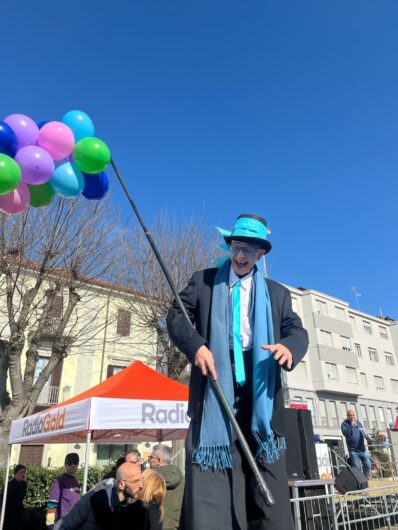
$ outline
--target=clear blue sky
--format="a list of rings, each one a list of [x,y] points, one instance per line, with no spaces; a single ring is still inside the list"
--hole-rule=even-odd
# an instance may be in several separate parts
[[[376,314],[380,306],[384,314],[398,318],[397,244],[398,206],[398,7],[396,0],[336,0],[332,2],[285,0],[217,1],[162,0],[30,2],[2,2],[1,102],[3,116],[20,111],[37,119],[60,119],[66,111],[78,107],[92,116],[99,136],[107,141],[139,207],[148,221],[160,208],[180,215],[205,216],[211,226],[231,227],[237,214],[251,212],[266,216],[273,231],[271,238],[274,248],[269,259],[271,277],[291,285],[317,289],[355,303],[350,288],[355,285],[362,294],[360,309]]]

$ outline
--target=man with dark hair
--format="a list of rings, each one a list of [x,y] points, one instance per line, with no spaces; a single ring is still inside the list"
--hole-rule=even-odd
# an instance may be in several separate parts
[[[103,478],[103,480],[115,479],[116,478],[116,474],[118,469],[122,464],[126,462],[126,458],[123,456],[122,456],[118,458],[115,464],[110,471],[105,474]]]
[[[220,267],[196,272],[180,295],[191,321],[189,323],[175,301],[172,305],[167,320],[169,334],[172,341],[187,357],[192,364],[188,415],[192,419],[186,441],[186,483],[181,522],[182,530],[255,530],[289,530],[293,528],[285,459],[285,432],[281,369],[291,371],[305,355],[308,345],[308,337],[299,317],[292,310],[290,291],[280,284],[265,278],[261,265],[263,256],[271,250],[266,220],[250,213],[239,216],[232,231],[220,230],[229,249],[229,258]],[[275,500],[275,506],[268,507],[260,495],[226,415],[221,406],[209,378],[209,374],[218,381],[254,455]]]
[[[125,461],[128,462],[141,466],[142,466],[143,463],[143,459],[141,454],[139,450],[137,449],[131,449],[125,456]]]
[[[163,530],[178,530],[183,497],[185,480],[179,468],[171,463],[172,451],[170,447],[164,444],[153,445],[152,451],[149,457],[149,462],[150,468],[155,470],[165,479],[166,485],[166,496],[163,505],[164,509]]]
[[[52,528],[55,522],[59,519],[63,518],[78,501],[80,497],[80,490],[78,482],[75,476],[79,465],[79,457],[77,453],[68,453],[65,458],[65,473],[58,478],[53,484],[50,491],[49,499],[47,505],[47,511],[46,524],[48,528]]]
[[[27,488],[26,479],[26,467],[21,464],[17,464],[14,469],[13,478],[9,481],[8,486],[6,504],[5,510],[4,527],[5,530],[20,530],[25,510],[23,502],[26,495]],[[3,492],[1,496],[3,498]]]

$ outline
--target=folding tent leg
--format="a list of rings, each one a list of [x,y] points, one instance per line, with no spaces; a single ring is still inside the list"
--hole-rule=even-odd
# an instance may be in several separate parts
[[[89,466],[90,448],[92,433],[91,431],[87,431],[86,445],[85,458],[84,472],[83,479],[83,495],[87,492],[88,472]]]
[[[0,524],[0,530],[3,530],[4,519],[5,513],[6,501],[8,488],[10,463],[12,446],[11,443],[8,447],[8,453],[6,470],[4,486],[3,491],[3,496],[1,509]]]

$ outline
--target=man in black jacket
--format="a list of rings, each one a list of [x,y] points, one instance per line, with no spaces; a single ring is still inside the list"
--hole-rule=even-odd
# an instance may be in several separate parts
[[[284,448],[284,408],[281,379],[281,368],[289,371],[295,367],[305,354],[308,346],[308,336],[299,318],[292,310],[290,293],[284,286],[265,278],[260,265],[262,256],[271,250],[266,220],[254,215],[244,214],[239,216],[232,231],[221,231],[230,250],[230,258],[220,268],[208,269],[195,273],[180,295],[191,321],[187,322],[175,301],[170,310],[167,321],[169,334],[174,343],[187,357],[192,364],[188,415],[192,419],[186,442],[186,484],[181,525],[182,530],[244,530],[248,529],[287,530],[293,528],[288,490]],[[276,502],[274,506],[268,508],[259,495],[236,438],[207,377],[209,373],[218,381],[231,406],[262,471]]]

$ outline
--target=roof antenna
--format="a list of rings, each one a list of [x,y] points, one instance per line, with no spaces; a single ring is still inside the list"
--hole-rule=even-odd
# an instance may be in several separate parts
[[[362,296],[361,293],[358,292],[357,288],[353,286],[352,288],[351,286],[351,291],[352,291],[355,297],[356,301],[356,305],[358,310],[360,309],[359,307],[359,303],[358,298]]]

